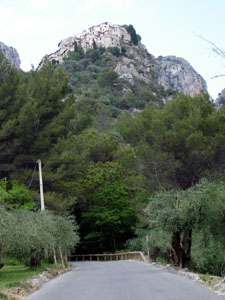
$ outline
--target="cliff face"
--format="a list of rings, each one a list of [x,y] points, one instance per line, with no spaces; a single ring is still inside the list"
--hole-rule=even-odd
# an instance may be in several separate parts
[[[41,67],[45,59],[59,63],[63,63],[63,58],[67,55],[69,51],[74,51],[76,46],[81,46],[85,52],[89,49],[104,47],[104,48],[115,47],[119,48],[123,54],[118,61],[114,71],[118,73],[119,77],[129,81],[132,85],[136,79],[142,80],[149,84],[152,82],[162,85],[166,89],[172,89],[193,96],[197,94],[202,90],[208,91],[205,80],[196,72],[186,60],[172,56],[160,57],[157,59],[147,51],[145,47],[140,41],[140,37],[136,33],[132,25],[127,26],[113,25],[108,22],[106,22],[99,25],[90,27],[88,30],[69,38],[62,40],[59,44],[59,49],[55,52],[42,59],[38,68]]]
[[[150,55],[141,43],[137,46],[126,46],[126,56],[122,57],[120,61],[117,65],[114,71],[118,73],[119,77],[129,81],[132,85],[135,79],[143,80],[147,83],[151,83],[153,81],[158,82],[158,74],[160,67],[157,61],[154,56]]]
[[[11,63],[15,68],[19,69],[20,67],[21,62],[20,59],[19,55],[16,49],[15,48],[6,46],[4,43],[0,42],[0,49],[3,54]]]
[[[215,105],[216,109],[220,109],[221,107],[225,106],[225,89],[224,89],[220,92],[222,93],[219,93],[218,97],[215,101]]]
[[[207,91],[207,87],[206,82],[193,68],[185,59],[173,56],[168,56],[164,57],[159,57],[158,59],[160,66],[159,74],[158,72],[159,78],[158,76],[159,83],[163,85],[165,89],[173,89],[179,92],[193,96],[197,94],[203,90]]]

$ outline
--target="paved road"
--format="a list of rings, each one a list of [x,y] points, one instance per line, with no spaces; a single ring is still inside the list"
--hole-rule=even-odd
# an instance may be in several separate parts
[[[218,295],[210,291],[205,287],[198,283],[184,278],[176,274],[167,272],[152,265],[143,262],[127,261],[113,261],[111,262],[80,262],[76,263],[77,267],[76,269],[63,275],[58,277],[43,285],[40,290],[27,297],[26,300],[224,300],[224,297]]]

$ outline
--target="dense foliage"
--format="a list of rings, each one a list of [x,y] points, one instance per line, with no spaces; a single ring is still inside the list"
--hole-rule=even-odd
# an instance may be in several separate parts
[[[0,242],[0,249],[1,247],[0,255],[7,255],[18,258],[26,262],[26,264],[32,267],[40,267],[42,259],[46,254],[53,256],[56,250],[58,250],[65,255],[71,254],[79,240],[77,232],[77,225],[71,217],[63,217],[52,214],[48,212],[34,212],[22,209],[18,210],[8,211],[0,206],[0,221],[1,225]]]
[[[7,184],[7,180],[0,181],[0,229],[0,268],[3,266],[2,257],[7,255],[11,257],[17,258],[24,262],[31,267],[40,267],[43,257],[49,256],[56,262],[56,252],[59,251],[61,258],[62,264],[64,264],[63,256],[71,253],[79,241],[78,227],[73,217],[67,215],[61,216],[48,211],[30,211],[35,205],[29,192],[25,186],[13,181],[11,189],[6,190]]]
[[[136,31],[133,26],[134,25],[128,25],[130,26],[125,26],[126,29],[129,34],[130,34],[132,43],[134,45],[138,45],[139,37],[136,33]]]
[[[133,145],[137,151],[140,162],[143,166],[142,172],[148,180],[146,183],[149,189],[159,188],[163,190],[167,190],[171,188],[180,188],[185,189],[190,187],[199,181],[201,177],[214,176],[222,176],[224,173],[225,149],[225,114],[224,110],[216,111],[207,94],[201,94],[193,98],[189,96],[181,95],[177,96],[173,101],[167,103],[163,109],[150,105],[140,114],[135,119],[131,118],[120,124],[120,131],[126,141]],[[153,182],[154,186],[148,184]]]
[[[168,260],[170,260],[177,266],[185,268],[191,260],[191,266],[201,272],[208,272],[219,275],[223,274],[224,270],[225,234],[225,194],[224,183],[211,183],[206,180],[202,180],[201,182],[185,190],[173,190],[165,192],[161,191],[150,197],[149,202],[145,209],[145,220],[147,224],[147,229],[138,231],[138,238],[130,241],[133,246],[139,247],[150,248],[150,253],[153,259],[162,256]]]
[[[112,48],[97,48],[96,44],[85,53],[79,45],[75,44],[74,51],[70,52],[61,66],[55,61],[46,64],[38,71],[33,70],[27,73],[13,69],[4,57],[0,55],[0,205],[0,250],[9,255],[17,256],[21,259],[29,258],[28,265],[39,265],[44,253],[51,253],[53,260],[57,259],[57,251],[62,256],[74,251],[80,233],[80,243],[75,251],[83,253],[110,252],[123,249],[129,239],[130,249],[147,250],[146,235],[152,259],[161,256],[179,266],[183,267],[189,265],[198,270],[218,274],[223,270],[225,206],[224,183],[225,153],[225,109],[216,110],[206,93],[193,97],[166,91],[155,82],[148,84],[136,79],[133,85],[122,79],[114,71],[116,63],[126,55],[126,49]],[[37,159],[42,159],[45,199],[48,210],[44,213],[39,213],[39,182],[36,164]],[[170,94],[174,99],[163,106],[164,98]],[[129,29],[136,43],[139,38],[130,26]],[[79,231],[75,221],[79,224]]]
[[[121,169],[117,162],[107,162],[105,163],[99,162],[96,164],[91,164],[88,169],[86,175],[81,183],[84,193],[84,200],[89,206],[82,209],[81,220],[82,230],[85,232],[83,246],[88,249],[93,248],[101,252],[105,251],[107,249],[113,252],[123,247],[123,242],[131,236],[136,224],[136,217],[135,212],[130,200],[133,196],[122,175]]]

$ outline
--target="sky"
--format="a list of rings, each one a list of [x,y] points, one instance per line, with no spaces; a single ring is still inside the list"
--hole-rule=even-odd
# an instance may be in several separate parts
[[[225,0],[78,0],[0,0],[0,41],[17,49],[21,59],[21,68],[26,71],[30,70],[32,65],[36,68],[44,55],[55,52],[58,48],[58,43],[63,39],[81,32],[90,27],[107,21],[113,24],[132,24],[142,39],[142,43],[147,47],[148,51],[156,57],[161,56],[173,55],[185,58],[206,81],[210,95],[215,99],[225,86],[225,77],[220,77],[216,79],[211,77],[221,74],[225,74],[225,60],[213,52],[210,44],[198,36],[199,35],[217,45],[220,49],[225,50]]]

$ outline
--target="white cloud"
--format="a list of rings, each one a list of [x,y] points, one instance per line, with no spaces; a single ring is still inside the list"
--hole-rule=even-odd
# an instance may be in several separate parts
[[[1,28],[2,28],[6,29],[5,25],[6,25],[10,17],[11,19],[13,15],[13,9],[11,7],[5,6],[0,5],[0,24]]]
[[[111,2],[110,0],[110,5],[112,10],[115,12],[122,12],[133,9],[136,7],[138,7],[138,2],[135,0],[112,0]]]
[[[55,0],[29,0],[26,5],[26,10],[31,12],[35,12],[35,14],[40,13],[46,13],[50,11],[56,6],[59,1]]]
[[[86,13],[90,11],[98,13],[103,10],[110,12],[124,12],[134,8],[134,7],[138,6],[138,4],[137,0],[88,0],[85,2],[79,8],[79,10]]]
[[[103,5],[104,5],[105,0],[89,0],[85,2],[84,1],[84,5],[83,3],[79,8],[79,11],[84,12],[91,11],[95,12],[94,11],[97,9]]]
[[[26,38],[31,37],[33,38],[37,36],[43,36],[51,34],[54,34],[55,31],[61,30],[65,28],[67,23],[65,19],[61,18],[51,18],[42,20],[40,17],[36,16],[29,16],[25,17],[18,17],[13,19],[8,25],[7,31],[9,35],[14,36],[19,36],[22,38]]]

